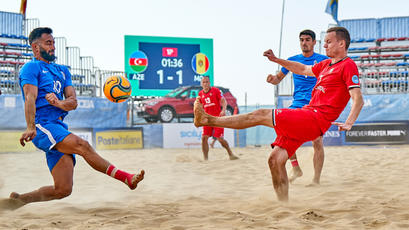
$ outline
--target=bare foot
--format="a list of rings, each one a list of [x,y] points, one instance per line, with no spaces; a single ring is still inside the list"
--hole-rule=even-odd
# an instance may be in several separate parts
[[[206,125],[206,124],[208,120],[206,116],[207,115],[204,110],[202,105],[199,100],[199,96],[198,98],[196,98],[194,105],[194,124],[196,127],[200,127]]]
[[[140,170],[142,171],[138,174],[133,174],[131,181],[131,185],[128,184],[128,180],[127,179],[126,183],[129,187],[132,190],[136,189],[138,183],[144,179],[145,170],[144,172],[144,170]]]
[[[320,178],[315,178],[312,180],[312,184],[317,185],[321,184],[320,183]]]
[[[236,160],[240,158],[234,155],[230,155],[229,158],[231,160]]]
[[[305,186],[308,187],[316,187],[320,185],[321,184],[313,182],[307,185]]]
[[[302,176],[303,174],[302,170],[301,169],[298,165],[297,167],[293,167],[292,170],[292,172],[289,178],[289,182],[291,183],[297,179],[297,178]]]
[[[3,210],[14,210],[19,208],[27,204],[20,199],[19,198],[20,195],[17,193],[13,192],[10,194],[10,198],[4,199],[0,199],[0,211]]]

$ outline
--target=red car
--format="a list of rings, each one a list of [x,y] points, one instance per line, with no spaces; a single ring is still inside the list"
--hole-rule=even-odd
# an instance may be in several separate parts
[[[193,104],[200,90],[202,90],[201,86],[184,86],[175,89],[163,97],[145,100],[140,103],[137,109],[137,115],[144,118],[148,122],[157,122],[158,120],[164,123],[170,122],[175,118],[193,118]],[[232,115],[236,106],[238,113],[237,99],[230,93],[229,89],[221,87],[217,87],[222,91],[223,95],[227,102],[227,108],[226,115]]]

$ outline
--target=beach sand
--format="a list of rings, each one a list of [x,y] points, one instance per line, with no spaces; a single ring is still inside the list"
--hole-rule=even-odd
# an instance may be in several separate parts
[[[125,185],[90,168],[82,158],[78,156],[74,176],[74,187],[71,197],[56,201],[29,204],[18,209],[10,211],[5,200],[12,191],[27,192],[52,183],[52,178],[48,171],[43,152],[0,154],[1,169],[0,176],[0,209],[0,229],[170,229],[174,230],[193,229],[387,229],[409,229],[409,145],[400,146],[363,146],[325,147],[325,161],[320,186],[310,186],[313,174],[313,167],[312,163],[313,151],[311,147],[303,147],[296,153],[305,175],[290,185],[290,201],[286,203],[277,202],[267,162],[271,149],[267,146],[258,148],[252,147],[232,149],[242,159],[229,162],[227,155],[223,149],[211,149],[208,162],[203,162],[201,149],[155,149],[133,150],[101,151],[99,153],[119,168],[130,171],[135,171],[143,168],[146,172],[145,178],[134,191],[130,191]]]

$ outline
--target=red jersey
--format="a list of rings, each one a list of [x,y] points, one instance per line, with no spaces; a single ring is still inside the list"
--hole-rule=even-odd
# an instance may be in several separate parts
[[[211,115],[215,116],[219,116],[221,112],[221,106],[220,101],[223,96],[221,92],[218,88],[214,87],[211,87],[209,91],[205,94],[204,90],[199,91],[200,101],[203,105],[205,112]]]
[[[331,121],[331,122],[336,120],[345,108],[350,98],[349,89],[354,88],[360,88],[359,79],[358,75],[359,75],[358,69],[354,61],[348,57],[338,62],[331,65],[331,59],[325,60],[315,64],[312,68],[313,73],[317,78],[317,82],[312,92],[312,98],[309,104],[304,107],[307,109],[312,109],[319,112],[325,120]]]

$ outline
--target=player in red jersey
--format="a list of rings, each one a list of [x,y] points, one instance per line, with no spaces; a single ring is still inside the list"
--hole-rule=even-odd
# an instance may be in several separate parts
[[[363,106],[363,100],[359,84],[358,71],[356,64],[346,55],[350,42],[349,32],[344,27],[334,27],[327,30],[324,47],[326,51],[326,55],[331,58],[311,66],[295,62],[277,58],[271,50],[264,51],[264,55],[271,61],[276,63],[297,74],[317,77],[317,82],[312,92],[312,98],[309,104],[299,109],[260,109],[250,113],[226,117],[216,117],[209,115],[204,112],[198,99],[196,100],[194,108],[195,117],[194,121],[196,126],[204,125],[240,129],[261,125],[275,128],[277,137],[274,143],[274,148],[268,160],[269,165],[275,191],[279,200],[288,201],[288,179],[285,166],[286,162],[304,142],[311,141],[324,134],[332,124],[337,125],[340,131],[350,130],[357,118]],[[334,122],[346,106],[350,98],[352,98],[352,104],[350,112],[345,123]]]
[[[200,102],[203,106],[205,112],[213,116],[225,116],[226,109],[227,103],[221,92],[218,88],[210,86],[210,80],[208,76],[203,76],[201,80],[201,85],[203,89],[199,93]],[[215,137],[226,150],[229,156],[230,160],[235,160],[239,158],[232,153],[232,152],[227,141],[223,138],[224,132],[224,128],[204,126],[202,136],[202,149],[204,157],[204,160],[208,160],[208,155],[209,149],[208,140],[210,136]]]

